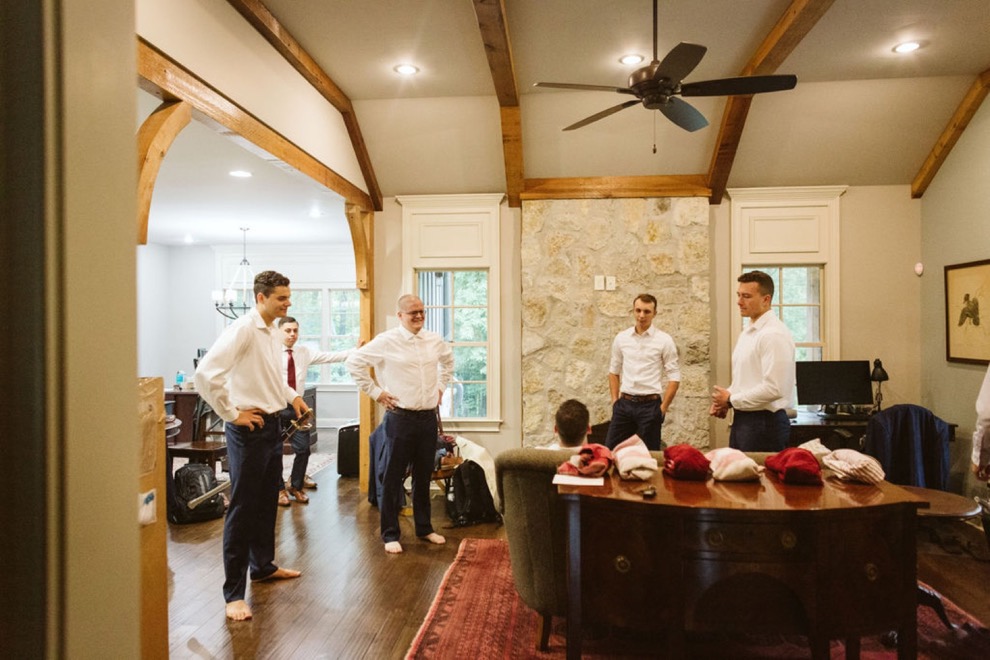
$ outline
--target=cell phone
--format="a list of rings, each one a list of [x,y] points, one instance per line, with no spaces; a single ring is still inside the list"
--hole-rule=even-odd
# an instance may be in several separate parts
[[[655,487],[651,485],[641,490],[640,493],[644,499],[652,498],[656,496],[657,492]]]

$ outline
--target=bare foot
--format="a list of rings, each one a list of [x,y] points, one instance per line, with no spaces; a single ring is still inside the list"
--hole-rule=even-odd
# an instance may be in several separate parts
[[[393,554],[398,554],[404,552],[401,545],[398,541],[391,542],[385,542],[385,549],[386,553]]]
[[[247,620],[252,619],[252,612],[245,600],[238,600],[226,604],[225,611],[227,618],[236,621]]]
[[[276,571],[266,577],[251,581],[256,582],[261,582],[275,580],[290,579],[300,577],[301,572],[297,570],[284,568],[276,568]]]
[[[446,538],[434,532],[420,538],[434,544],[441,545],[446,543]]]

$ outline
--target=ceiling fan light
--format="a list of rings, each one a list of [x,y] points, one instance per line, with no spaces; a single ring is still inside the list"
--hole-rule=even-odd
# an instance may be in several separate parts
[[[633,53],[631,54],[627,54],[619,58],[619,62],[624,65],[636,65],[642,63],[646,59],[642,55]]]
[[[897,44],[893,49],[893,52],[900,54],[905,54],[913,52],[921,47],[921,43],[914,41],[908,41]]]
[[[397,73],[404,76],[411,76],[416,74],[419,72],[419,68],[411,64],[406,63],[402,64],[399,64],[392,68]]]

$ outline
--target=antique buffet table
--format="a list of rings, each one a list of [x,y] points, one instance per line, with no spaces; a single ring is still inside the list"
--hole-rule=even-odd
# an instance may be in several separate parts
[[[616,476],[606,477],[603,486],[558,486],[559,495],[566,501],[568,528],[568,590],[567,657],[580,658],[582,619],[639,629],[665,630],[669,658],[684,657],[685,632],[712,631],[795,633],[808,635],[813,658],[828,658],[830,639],[845,639],[848,657],[858,657],[860,635],[897,631],[898,658],[914,658],[917,646],[916,509],[928,506],[924,499],[886,481],[876,486],[845,483],[827,477],[824,486],[787,485],[764,473],[759,482],[742,483],[678,481],[657,473],[650,482],[622,481]],[[656,496],[646,499],[641,491],[652,483]]]

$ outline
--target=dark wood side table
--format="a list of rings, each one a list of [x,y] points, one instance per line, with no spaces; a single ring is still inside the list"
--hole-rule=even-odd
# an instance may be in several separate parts
[[[759,482],[743,483],[677,481],[658,473],[651,480],[657,495],[646,500],[640,492],[648,484],[607,477],[602,487],[558,486],[566,505],[568,526],[568,588],[567,657],[580,658],[582,619],[633,628],[666,628],[667,657],[684,657],[686,632],[724,631],[807,634],[813,658],[828,658],[830,639],[845,638],[849,657],[858,657],[860,635],[898,631],[898,658],[914,658],[917,652],[916,511],[926,502],[889,482],[873,486],[827,480],[824,486],[791,486],[764,474]]]

